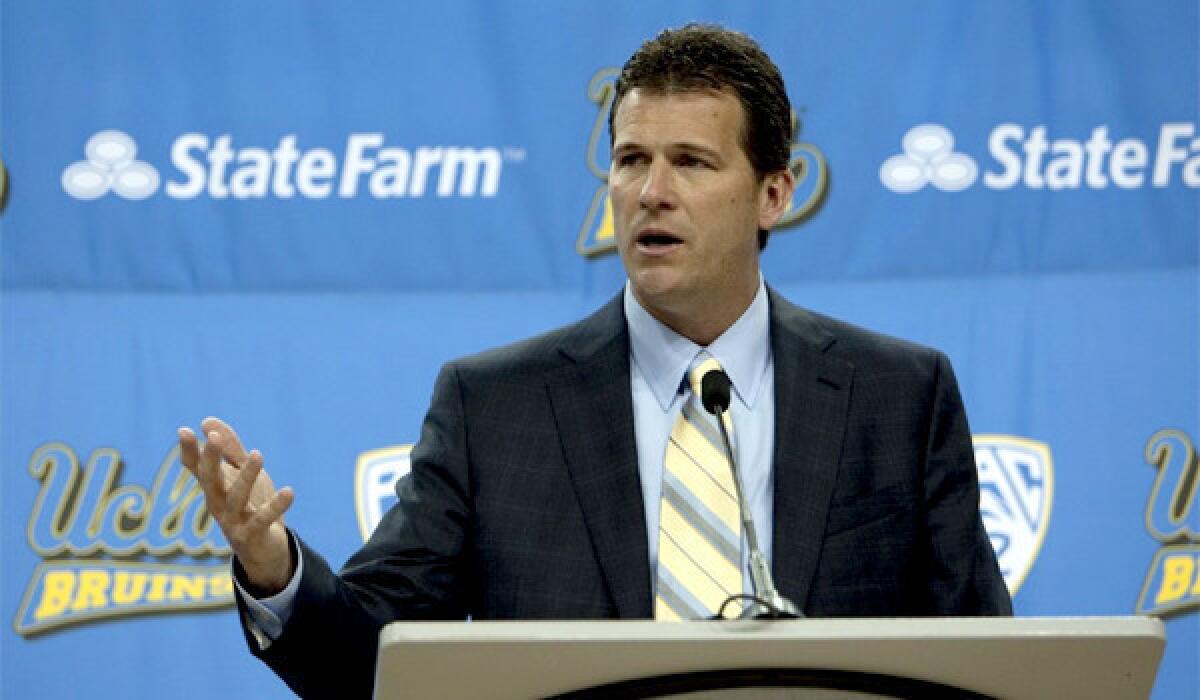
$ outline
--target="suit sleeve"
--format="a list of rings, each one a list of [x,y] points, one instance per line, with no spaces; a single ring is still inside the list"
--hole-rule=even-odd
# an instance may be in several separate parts
[[[1012,615],[1011,598],[1002,577],[979,511],[979,487],[970,430],[956,380],[948,359],[937,352],[933,384],[923,483],[923,507],[926,536],[927,608],[930,615]]]
[[[299,696],[307,698],[370,698],[373,688],[379,630],[393,620],[463,619],[470,611],[466,602],[464,564],[470,515],[466,441],[461,386],[454,365],[446,365],[439,374],[419,442],[411,454],[412,472],[397,483],[398,502],[385,516],[369,540],[336,574],[319,554],[297,536],[296,541],[305,563],[292,613],[280,636],[263,650],[247,624],[243,604],[239,601],[242,623],[251,652],[268,664]]]

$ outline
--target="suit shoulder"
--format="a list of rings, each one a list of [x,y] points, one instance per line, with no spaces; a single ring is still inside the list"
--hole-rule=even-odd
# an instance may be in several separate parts
[[[944,354],[933,348],[908,340],[889,335],[795,305],[773,289],[769,289],[772,319],[779,340],[786,340],[808,346],[820,353],[839,359],[859,368],[878,366],[910,366],[914,364],[932,367],[947,362]]]
[[[470,373],[483,373],[533,371],[544,370],[547,364],[556,364],[556,349],[574,324],[548,331],[532,337],[475,353],[454,360],[450,363],[460,370]]]
[[[867,329],[845,321],[814,313],[816,320],[826,328],[833,339],[825,354],[844,361],[854,368],[856,386],[868,396],[876,396],[882,401],[906,405],[917,405],[930,396],[933,391],[949,392],[957,396],[957,379],[949,359],[940,350],[908,340]]]
[[[476,377],[531,375],[541,376],[568,364],[571,350],[615,342],[626,342],[623,315],[619,306],[610,303],[584,319],[522,340],[469,355],[452,361],[449,365],[458,371]]]
[[[836,336],[837,342],[831,350],[847,354],[871,356],[885,361],[891,359],[905,361],[917,359],[927,362],[944,357],[943,353],[935,348],[912,341],[869,329],[838,319],[820,314],[813,314]]]
[[[796,307],[799,314],[806,317],[808,323],[818,330],[807,335],[818,335],[822,338],[825,352],[828,356],[840,359],[855,367],[857,372],[869,374],[904,374],[925,379],[931,379],[940,372],[950,370],[950,361],[940,350],[912,341],[865,328],[855,324],[823,314]]]

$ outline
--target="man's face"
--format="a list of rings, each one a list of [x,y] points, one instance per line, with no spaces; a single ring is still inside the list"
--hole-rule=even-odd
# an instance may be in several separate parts
[[[618,250],[637,299],[658,318],[690,318],[716,311],[715,304],[748,305],[758,285],[758,227],[768,228],[783,212],[791,198],[791,174],[774,172],[760,182],[740,142],[744,121],[743,109],[737,98],[727,92],[701,91],[662,94],[633,89],[621,100],[614,121],[614,139],[609,184]]]

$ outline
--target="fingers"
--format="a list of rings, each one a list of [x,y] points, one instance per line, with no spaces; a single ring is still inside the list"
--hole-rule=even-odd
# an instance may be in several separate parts
[[[251,518],[247,525],[252,529],[265,529],[278,520],[282,523],[282,517],[294,501],[294,493],[290,487],[284,487],[275,493],[268,503],[257,511]]]
[[[281,517],[295,499],[292,490],[286,487],[277,492],[272,492],[268,501],[250,504],[249,500],[263,467],[263,459],[261,453],[255,450],[248,455],[246,467],[240,470],[227,495],[226,506],[230,514],[252,514],[246,525],[250,528],[265,527]],[[270,492],[269,485],[266,490]]]
[[[177,432],[180,448],[180,459],[184,466],[195,476],[196,470],[199,459],[199,445],[198,440],[194,432],[189,427],[180,427]]]
[[[250,501],[262,472],[264,459],[258,450],[254,450],[247,455],[245,465],[227,485],[220,470],[220,460],[224,451],[222,437],[214,430],[201,452],[197,472],[205,491],[210,511],[219,516],[219,520],[231,523],[244,522],[245,526],[252,530],[268,525],[281,517],[294,500],[294,494],[289,487],[273,493],[268,479],[263,489],[267,492],[254,496],[256,503]],[[268,493],[271,497],[264,503],[260,501]]]
[[[231,513],[240,513],[245,510],[254,485],[262,469],[263,461],[262,455],[255,449],[247,457],[246,464],[238,473],[231,486],[227,495],[226,506]]]
[[[207,434],[208,440],[200,451],[200,457],[195,473],[196,477],[205,493],[209,511],[215,514],[225,513],[227,506],[227,498],[225,480],[221,472],[222,452],[221,437],[216,431]]]
[[[233,465],[240,468],[244,466],[248,455],[237,433],[226,423],[218,418],[210,416],[204,419],[201,424],[202,429],[206,435],[217,433],[221,438],[225,453],[224,458]]]

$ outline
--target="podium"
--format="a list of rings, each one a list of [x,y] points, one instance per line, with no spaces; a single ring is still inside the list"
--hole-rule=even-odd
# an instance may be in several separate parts
[[[570,698],[641,698],[682,696],[690,698],[1045,698],[1094,700],[1148,698],[1166,642],[1162,622],[1156,618],[1125,617],[1121,618],[972,618],[741,620],[669,623],[644,620],[392,623],[381,632],[375,687],[378,700],[407,697],[523,699],[563,696]]]

